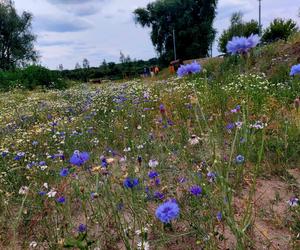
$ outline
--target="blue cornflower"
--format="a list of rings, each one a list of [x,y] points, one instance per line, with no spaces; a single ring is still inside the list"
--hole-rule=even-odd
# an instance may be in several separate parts
[[[38,193],[41,197],[42,196],[46,195],[47,192],[43,191],[39,191]]]
[[[290,76],[300,75],[300,64],[299,64],[292,66],[290,73]]]
[[[170,223],[171,221],[171,220],[175,219],[179,216],[180,210],[178,205],[176,201],[166,201],[157,208],[155,214],[156,216],[161,222],[166,223]]]
[[[235,54],[244,54],[249,52],[250,50],[251,49],[257,46],[260,42],[260,37],[257,35],[253,35],[253,34],[248,37],[249,38],[243,37],[233,37],[231,41],[229,41],[226,47],[228,53]]]
[[[159,176],[157,172],[155,171],[151,171],[148,173],[148,177],[151,179],[153,179]]]
[[[103,167],[107,167],[108,165],[106,158],[103,156],[101,158],[100,156],[101,162],[101,166]]]
[[[216,179],[216,173],[212,172],[208,172],[207,175],[208,181],[210,182],[214,182]]]
[[[6,150],[4,151],[3,151],[0,153],[2,157],[6,157],[7,156],[9,152]]]
[[[68,176],[69,172],[69,169],[67,168],[63,168],[62,170],[61,168],[60,175],[62,177],[64,177]]]
[[[77,229],[77,230],[79,233],[83,233],[86,232],[87,228],[88,227],[84,224],[80,224]]]
[[[139,180],[137,178],[133,178],[127,177],[124,181],[123,183],[124,187],[129,188],[133,188],[139,184]]]
[[[15,155],[14,160],[18,160],[22,159],[25,155],[25,153],[23,152],[18,152],[16,156]]]
[[[155,193],[154,191],[154,198],[156,199],[160,199],[161,201],[164,197],[164,194],[160,192],[156,191]]]
[[[181,77],[191,74],[193,74],[200,73],[202,69],[201,65],[195,61],[193,63],[185,65],[181,65],[178,70],[177,73],[178,76]]]
[[[200,196],[202,193],[202,188],[199,186],[195,185],[190,188],[190,193],[195,196]]]
[[[34,146],[38,145],[39,144],[38,141],[33,141],[32,144]]]
[[[226,129],[229,130],[231,130],[235,128],[235,124],[234,123],[230,123],[226,125]]]
[[[239,154],[236,158],[236,163],[241,164],[243,163],[245,159],[244,156],[240,155]]]
[[[85,162],[89,160],[89,154],[86,152],[81,152],[77,150],[76,149],[70,159],[70,163],[74,165],[80,166],[84,164]]]
[[[142,157],[140,156],[138,156],[137,160],[140,165],[142,162]]]
[[[218,221],[221,221],[222,219],[222,213],[220,211],[218,212],[216,217]]]
[[[57,197],[56,201],[61,204],[65,203],[66,200],[65,197],[62,196],[58,198]]]

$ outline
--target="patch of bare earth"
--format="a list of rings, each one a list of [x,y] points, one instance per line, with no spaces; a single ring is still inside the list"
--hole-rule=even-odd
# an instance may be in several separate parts
[[[255,193],[253,199],[253,223],[249,233],[251,237],[252,241],[251,247],[248,249],[276,249],[281,250],[300,249],[300,242],[292,242],[292,234],[289,229],[290,228],[291,218],[289,209],[288,200],[296,194],[294,193],[300,186],[300,171],[297,169],[293,169],[290,173],[295,179],[293,184],[284,181],[276,177],[271,177],[267,179],[259,179],[257,180]],[[242,194],[234,199],[234,205],[237,221],[243,216],[249,195],[250,186],[249,185],[240,193]],[[233,235],[227,230],[225,230],[225,238],[227,238],[227,249],[235,249],[235,243]],[[294,185],[298,186],[296,188],[292,186]]]

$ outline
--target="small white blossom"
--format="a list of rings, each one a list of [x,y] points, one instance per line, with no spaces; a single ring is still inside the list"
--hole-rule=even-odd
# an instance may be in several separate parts
[[[150,168],[151,167],[155,167],[158,166],[159,162],[157,160],[151,159],[148,164]]]
[[[53,189],[51,189],[47,194],[48,197],[51,198],[55,197],[57,193],[58,192]]]
[[[29,189],[27,186],[22,186],[19,190],[19,194],[24,195],[26,195],[28,193]]]

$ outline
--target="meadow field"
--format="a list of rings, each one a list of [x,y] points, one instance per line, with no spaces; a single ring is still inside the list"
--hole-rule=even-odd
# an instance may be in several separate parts
[[[179,78],[174,76],[158,80],[140,79],[94,85],[90,84],[80,84],[65,90],[29,90],[15,89],[0,95],[0,243],[1,249],[173,249],[299,249],[300,213],[298,202],[300,183],[300,113],[299,104],[300,76],[290,77],[285,74],[267,75],[247,58],[246,65],[237,64],[232,67],[240,73],[233,74],[226,73],[221,77],[211,73],[216,64],[210,63],[204,65],[202,73]],[[262,68],[270,60],[266,49],[260,62]],[[275,76],[282,76],[282,81],[274,81]],[[287,62],[286,71],[290,69]]]

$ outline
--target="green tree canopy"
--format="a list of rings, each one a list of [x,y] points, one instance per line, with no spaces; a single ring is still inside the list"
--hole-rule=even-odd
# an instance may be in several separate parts
[[[286,20],[279,18],[275,18],[271,23],[266,29],[264,32],[263,37],[263,41],[268,43],[273,42],[280,39],[283,40],[287,40],[289,36],[298,31],[297,23],[291,19]]]
[[[177,57],[183,59],[190,59],[208,56],[208,51],[215,37],[216,32],[213,27],[213,23],[216,13],[217,0],[158,0],[148,4],[146,8],[137,8],[134,12],[136,22],[140,24],[144,27],[148,27],[152,29],[151,34],[151,39],[154,46],[163,61],[168,62],[174,58],[173,41],[173,29],[174,29],[177,42]]]
[[[29,12],[24,12],[19,16],[15,8],[11,3],[7,4],[0,4],[0,69],[5,70],[11,69],[21,65],[23,65],[31,61],[36,61],[37,57],[37,53],[34,48],[34,42],[36,38],[32,33],[31,28],[32,16]]]
[[[252,34],[259,34],[259,25],[257,21],[253,20],[249,22],[244,22],[243,19],[243,15],[241,12],[237,12],[232,14],[230,27],[228,29],[224,30],[219,39],[219,44],[218,44],[220,52],[227,53],[226,46],[228,42],[229,41],[235,36],[243,36],[247,37],[251,35]]]

